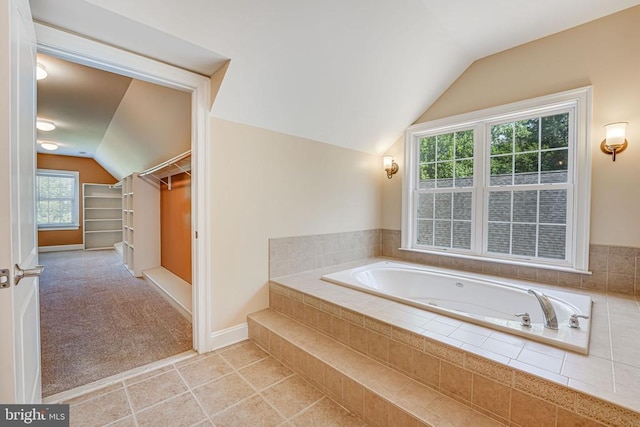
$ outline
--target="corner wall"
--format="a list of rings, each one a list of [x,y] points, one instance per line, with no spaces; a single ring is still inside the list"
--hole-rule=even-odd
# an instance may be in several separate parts
[[[640,5],[597,20],[476,61],[461,76],[415,123],[419,123],[589,85],[593,87],[591,226],[590,244],[635,247],[640,248],[640,196],[637,187],[640,182],[640,52],[637,45],[640,38]],[[613,164],[611,157],[600,152],[599,145],[604,136],[604,124],[628,120],[627,136],[629,147]],[[383,228],[399,230],[401,226],[401,186],[396,182],[383,185]],[[403,141],[398,141],[389,152],[403,153]]]
[[[380,157],[258,128],[213,118],[211,122],[212,148],[211,152],[212,178],[209,189],[212,195],[212,282],[211,286],[212,330],[217,331],[244,323],[248,314],[268,306],[269,254],[269,238],[346,232],[381,228],[381,181],[385,174],[381,172]]]
[[[80,227],[76,230],[60,230],[38,231],[38,247],[65,245],[83,244],[83,202],[82,183],[114,184],[118,181],[94,160],[90,158],[45,154],[37,153],[37,168],[42,169],[79,171],[79,221]]]

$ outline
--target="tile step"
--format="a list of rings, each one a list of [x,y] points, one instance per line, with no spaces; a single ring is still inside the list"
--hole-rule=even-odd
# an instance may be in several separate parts
[[[249,337],[273,356],[300,374],[341,405],[368,424],[376,426],[409,426],[413,427],[434,426],[498,426],[505,425],[379,362],[344,345],[301,323],[271,309],[267,309],[248,315]]]

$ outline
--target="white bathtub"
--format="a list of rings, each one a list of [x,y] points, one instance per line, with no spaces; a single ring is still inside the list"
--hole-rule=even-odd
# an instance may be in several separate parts
[[[569,319],[572,313],[591,317],[591,297],[567,292],[536,289],[548,296],[555,310],[558,322],[558,330],[545,328],[542,308],[536,297],[527,291],[535,286],[529,286],[521,282],[514,283],[504,279],[431,267],[387,261],[383,261],[368,265],[323,276],[324,280],[363,291],[441,314],[585,354],[589,351],[590,319],[579,318],[580,328],[569,328]],[[531,327],[524,327],[517,313],[530,313]]]

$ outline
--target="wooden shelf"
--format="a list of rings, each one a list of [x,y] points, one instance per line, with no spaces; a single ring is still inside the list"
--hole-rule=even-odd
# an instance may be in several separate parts
[[[114,244],[122,241],[122,218],[120,213],[122,206],[121,189],[105,184],[99,184],[83,183],[83,230],[84,246],[85,250],[92,250],[113,248]]]

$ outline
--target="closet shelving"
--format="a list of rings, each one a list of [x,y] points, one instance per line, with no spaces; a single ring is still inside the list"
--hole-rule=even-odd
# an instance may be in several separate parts
[[[85,250],[93,250],[114,248],[114,244],[122,241],[122,219],[121,215],[122,203],[120,189],[107,184],[101,184],[83,183],[83,232],[84,246]]]
[[[159,187],[158,183],[150,182],[141,179],[138,173],[134,173],[124,178],[122,185],[122,209],[123,261],[127,269],[136,277],[141,277],[143,270],[155,267],[160,264],[160,238]]]
[[[140,173],[139,176],[144,179],[156,181],[167,186],[169,190],[171,190],[172,180],[172,176],[181,173],[187,173],[190,177],[191,165],[191,149],[181,154],[158,165],[148,169]]]

